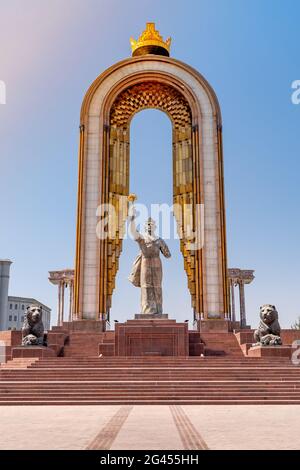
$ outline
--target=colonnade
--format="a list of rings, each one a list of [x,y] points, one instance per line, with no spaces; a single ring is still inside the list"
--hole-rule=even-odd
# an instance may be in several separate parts
[[[57,325],[61,326],[65,320],[70,322],[74,320],[73,310],[74,294],[74,270],[70,269],[58,271],[49,271],[49,281],[53,284],[58,286],[58,302],[57,321]],[[66,300],[65,292],[68,288],[68,318],[65,318],[65,298]]]
[[[245,284],[250,284],[254,278],[254,270],[244,270],[237,268],[228,268],[228,279],[230,290],[230,311],[228,320],[235,322],[240,322],[240,327],[244,329],[247,325],[245,295],[245,290],[244,288]],[[72,321],[76,318],[76,314],[73,314],[74,290],[74,269],[66,269],[59,271],[49,271],[49,281],[53,284],[58,286],[58,306],[57,325],[60,327],[65,319],[64,317],[65,313],[65,290],[69,289],[68,304],[69,304],[68,311],[68,322]],[[239,308],[240,318],[238,321],[235,300],[235,287],[239,287]]]
[[[254,277],[254,270],[244,270],[236,268],[228,268],[228,278],[230,290],[230,317],[229,319],[233,322],[238,322],[237,317],[235,299],[235,287],[239,287],[239,297],[240,327],[244,329],[247,325],[246,311],[245,296],[245,290],[244,288],[245,284],[249,284],[253,281]]]

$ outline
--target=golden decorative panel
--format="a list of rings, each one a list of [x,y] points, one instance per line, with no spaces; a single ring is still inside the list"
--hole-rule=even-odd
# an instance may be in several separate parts
[[[133,86],[127,89],[118,96],[112,108],[111,113],[110,122],[111,126],[126,127],[129,121],[135,113],[143,109],[150,108],[154,108],[159,109],[167,113],[170,117],[176,130],[184,129],[187,125],[191,126],[191,111],[188,103],[182,94],[172,87],[158,82],[145,82]]]
[[[197,252],[188,250],[188,234],[194,223],[193,217],[188,219],[186,215],[186,204],[194,206],[195,202],[193,196],[193,178],[192,121],[190,106],[182,94],[171,86],[157,82],[148,81],[128,88],[117,97],[111,109],[110,116],[109,161],[109,177],[108,200],[114,207],[119,216],[116,228],[116,238],[107,240],[107,254],[106,277],[107,283],[106,298],[103,303],[105,311],[109,311],[111,304],[111,299],[115,285],[115,277],[118,269],[119,259],[122,249],[122,236],[127,216],[127,204],[120,209],[120,201],[124,201],[123,197],[129,195],[129,129],[131,120],[134,114],[144,109],[152,108],[160,110],[168,114],[172,122],[173,128],[173,185],[174,203],[178,209],[174,213],[181,238],[180,248],[184,258],[184,267],[187,275],[188,285],[192,299],[192,307],[196,309],[196,290],[195,286],[198,279],[195,268]]]

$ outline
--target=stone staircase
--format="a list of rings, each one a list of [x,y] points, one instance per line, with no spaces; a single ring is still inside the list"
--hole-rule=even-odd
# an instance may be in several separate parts
[[[8,360],[6,363],[1,363],[0,366],[0,370],[7,369],[11,370],[12,369],[27,369],[30,365],[39,360],[38,358],[16,358]]]
[[[95,333],[91,334],[78,332],[73,332],[69,334],[68,340],[64,348],[64,357],[83,357],[97,356],[98,352],[99,344],[102,340],[104,333]]]
[[[204,343],[204,352],[205,356],[225,356],[235,357],[239,358],[244,356],[243,352],[237,338],[235,334],[231,332],[212,332],[200,333],[202,342]]]
[[[93,357],[101,355],[107,357],[111,357],[115,355],[115,332],[113,331],[98,332],[76,331],[71,331],[62,326],[63,327],[54,327],[48,334],[48,344],[50,348],[55,350],[58,355],[66,357]],[[204,344],[198,331],[189,331],[189,352],[190,356],[199,356],[204,353]],[[239,350],[236,337],[233,338]]]
[[[249,358],[236,355],[233,347],[232,355],[223,356],[191,357],[184,358],[160,357],[58,357],[46,358],[18,367],[9,367],[9,362],[5,368],[0,368],[0,405],[84,405],[117,404],[300,404],[300,367],[294,366],[287,358]]]

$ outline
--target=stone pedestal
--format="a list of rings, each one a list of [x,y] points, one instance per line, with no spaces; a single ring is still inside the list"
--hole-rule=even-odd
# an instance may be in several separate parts
[[[249,348],[248,352],[248,356],[251,357],[289,357],[290,359],[292,352],[292,348],[289,346],[261,346],[257,345],[259,346],[253,346]]]
[[[61,326],[54,326],[51,331],[55,332],[58,331],[64,330],[70,332],[87,332],[100,333],[105,331],[105,321],[101,320],[75,320],[71,322],[63,322]]]
[[[19,346],[17,347],[13,347],[12,350],[12,359],[17,358],[36,358],[55,357],[56,355],[55,351],[53,349],[43,346]]]
[[[200,320],[200,324],[199,326],[200,332],[228,332],[230,328],[230,323],[228,320],[220,319],[209,319],[205,320]]]
[[[189,356],[189,344],[188,323],[178,323],[174,320],[160,319],[155,319],[147,320],[139,319],[137,320],[129,320],[124,323],[117,323],[115,327],[115,356]]]
[[[134,319],[137,320],[147,320],[168,319],[168,314],[135,314]]]

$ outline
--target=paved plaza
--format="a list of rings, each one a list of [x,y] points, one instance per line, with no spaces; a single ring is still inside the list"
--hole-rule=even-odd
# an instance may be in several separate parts
[[[9,450],[32,449],[52,450],[57,449],[141,450],[168,450],[245,449],[300,449],[300,405],[294,405],[254,405],[248,406],[244,405],[232,406],[227,405],[209,406],[178,405],[136,406],[116,406],[0,406],[0,448]]]

